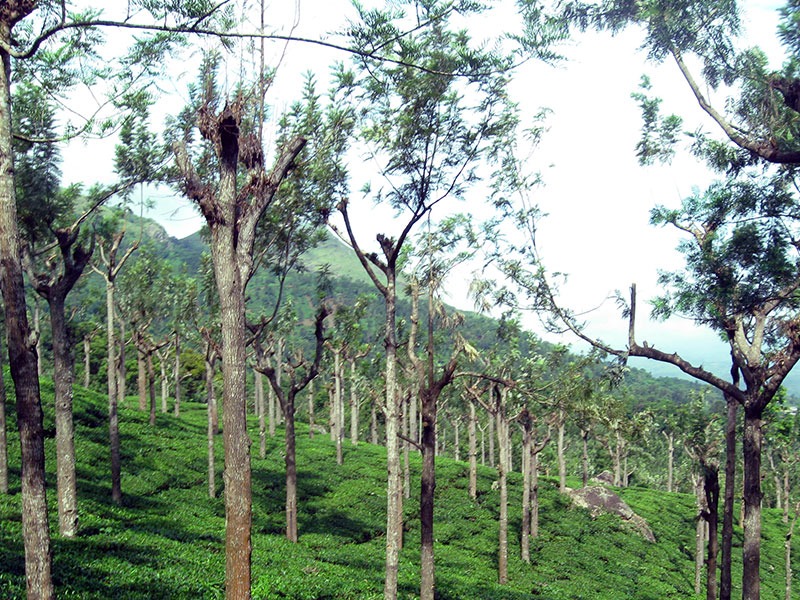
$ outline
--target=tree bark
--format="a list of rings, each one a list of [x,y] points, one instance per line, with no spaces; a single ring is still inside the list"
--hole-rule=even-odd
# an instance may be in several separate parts
[[[522,455],[523,490],[522,503],[521,550],[521,558],[525,563],[530,563],[530,540],[531,518],[531,490],[532,486],[531,477],[531,464],[532,450],[531,446],[532,432],[532,421],[526,406],[521,414],[520,419],[523,428]]]
[[[78,515],[73,413],[73,389],[74,369],[65,316],[64,300],[59,293],[51,293],[48,299],[53,343],[55,404],[57,481],[59,525],[60,534],[65,537],[72,537],[76,535],[78,526]]]
[[[586,487],[588,483],[589,473],[589,464],[588,443],[589,429],[580,429],[581,440],[582,444],[582,487]]]
[[[156,422],[156,401],[155,378],[153,363],[153,353],[152,349],[148,349],[146,356],[146,364],[147,384],[149,396],[149,407],[150,411],[149,416],[149,423],[151,427],[154,427]]]
[[[309,382],[308,389],[308,412],[309,434],[309,438],[314,439],[315,416],[314,409],[314,381],[313,379]]]
[[[696,519],[696,536],[695,559],[695,570],[694,589],[695,595],[700,595],[702,587],[702,574],[704,563],[706,525],[703,516],[707,509],[705,502],[705,497],[703,489],[704,481],[701,476],[697,476],[696,480],[695,489],[698,511]]]
[[[86,334],[83,338],[84,366],[84,378],[83,383],[84,387],[88,389],[90,387],[91,379],[91,363],[90,359],[91,355],[91,337]]]
[[[215,358],[210,347],[210,343],[208,341],[209,346],[206,351],[205,368],[207,410],[207,474],[209,498],[214,498],[216,494],[215,467],[215,456],[214,439],[217,432],[216,409],[216,396],[214,388],[214,368]]]
[[[744,481],[743,502],[744,506],[743,535],[743,547],[742,596],[743,600],[760,600],[760,549],[761,527],[761,504],[763,497],[761,486],[762,416],[763,409],[758,402],[745,406],[743,446],[744,472]]]
[[[718,467],[714,464],[703,464],[704,489],[707,507],[706,518],[708,526],[708,541],[707,574],[706,596],[707,600],[717,600],[717,560],[719,544],[718,535],[719,478]]]
[[[469,410],[470,410],[468,431],[469,445],[469,494],[471,499],[475,500],[477,497],[477,456],[476,433],[476,426],[477,420],[475,404],[469,400]]]
[[[120,446],[117,385],[117,360],[116,351],[117,347],[114,308],[114,277],[106,280],[107,339],[107,361],[108,365],[107,374],[109,405],[109,435],[111,462],[111,478],[112,500],[115,504],[121,504],[122,499],[121,484],[121,469]]]
[[[557,428],[557,458],[559,477],[559,493],[566,494],[566,470],[565,447],[565,424],[566,416],[562,408],[559,413]]]
[[[727,415],[725,433],[725,449],[726,454],[725,469],[725,480],[723,504],[723,518],[721,548],[722,561],[720,567],[720,600],[731,600],[732,588],[732,552],[736,459],[736,427],[738,403],[734,398],[726,395]]]
[[[420,501],[421,552],[420,565],[421,581],[420,600],[433,600],[435,587],[434,548],[434,536],[433,532],[434,520],[435,465],[436,443],[435,425],[437,416],[437,399],[432,390],[428,389],[421,394],[422,406],[421,414],[422,420],[422,467]]]
[[[349,359],[350,369],[350,434],[351,444],[354,446],[358,445],[359,437],[358,431],[359,425],[359,405],[356,381],[356,365],[354,357]]]
[[[497,467],[498,471],[500,499],[499,514],[498,574],[498,584],[505,585],[508,581],[508,496],[507,483],[508,445],[507,441],[508,437],[506,429],[507,424],[505,415],[504,402],[501,391],[495,391],[498,397],[497,402],[496,425],[497,439],[500,455]]]
[[[176,418],[180,416],[181,394],[181,378],[180,374],[181,368],[180,354],[181,350],[180,335],[176,330],[175,335],[174,350],[175,354],[174,371],[174,407],[173,414]]]
[[[27,594],[28,598],[47,599],[53,598],[51,541],[48,524],[45,477],[43,416],[37,371],[37,356],[28,321],[20,253],[16,206],[12,144],[10,80],[11,68],[9,53],[3,49],[12,47],[11,29],[14,23],[34,10],[35,3],[7,2],[0,20],[0,137],[0,287],[3,293],[10,370],[16,393],[17,418],[21,450],[22,522]],[[7,11],[20,13],[15,21],[10,21]]]

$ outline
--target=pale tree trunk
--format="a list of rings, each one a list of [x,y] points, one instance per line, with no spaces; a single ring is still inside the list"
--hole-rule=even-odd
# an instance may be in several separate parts
[[[435,456],[436,438],[435,426],[437,415],[436,398],[432,398],[432,390],[428,389],[422,399],[422,423],[423,427],[421,440],[422,454],[422,469],[420,498],[421,544],[420,569],[421,579],[420,600],[433,600],[435,591],[434,541],[433,524],[435,482]],[[410,420],[406,417],[406,424]]]
[[[331,443],[336,441],[336,416],[337,414],[335,398],[335,385],[328,385],[328,394],[329,434]]]
[[[531,490],[532,486],[531,477],[531,466],[532,450],[531,446],[532,432],[531,434],[532,425],[530,417],[526,408],[520,418],[523,428],[522,453],[522,458],[521,465],[523,476],[522,514],[521,537],[520,541],[521,547],[521,558],[523,562],[530,563],[530,540],[531,518]]]
[[[670,431],[669,433],[663,431],[662,434],[666,439],[668,446],[668,462],[667,485],[667,492],[671,494],[674,490],[674,433]]]
[[[168,386],[168,381],[167,366],[165,360],[166,356],[159,354],[161,399],[161,410],[162,414],[168,414],[168,395],[169,391]]]
[[[479,427],[481,436],[480,446],[481,450],[481,465],[486,467],[486,455],[485,432],[485,426],[483,427]]]
[[[370,427],[370,440],[373,445],[377,445],[379,442],[378,437],[377,408],[374,399],[371,404]]]
[[[309,434],[309,438],[314,439],[315,416],[314,407],[314,381],[312,378],[308,385],[308,412]]]
[[[139,410],[144,412],[147,408],[147,381],[146,362],[147,358],[143,346],[143,341],[139,332],[135,332],[136,339],[137,367],[137,377],[139,402]]]
[[[721,548],[722,560],[720,572],[720,600],[731,600],[732,588],[732,556],[733,522],[735,487],[736,459],[736,432],[738,403],[734,398],[726,396],[727,415],[725,432],[726,450],[724,500],[723,501],[723,519]]]
[[[180,335],[176,330],[175,334],[174,349],[175,354],[174,371],[174,407],[173,414],[176,418],[180,416],[181,395],[181,377],[180,373],[181,369],[180,354],[181,350]]]
[[[793,533],[800,511],[800,504],[795,506],[793,518],[785,539],[785,600],[791,600],[792,582],[792,564],[791,557]]]
[[[20,12],[20,19],[35,9],[35,3],[6,2],[0,18],[0,145],[0,287],[3,293],[10,369],[16,392],[17,418],[20,437],[21,463],[22,525],[27,593],[27,597],[45,600],[54,598],[51,545],[48,523],[45,477],[43,416],[37,371],[37,358],[28,323],[17,224],[11,127],[10,58],[5,48],[12,48],[11,22],[5,11]]]
[[[83,338],[84,367],[84,378],[83,383],[84,387],[88,389],[90,387],[91,379],[91,337],[86,334]]]
[[[42,346],[41,325],[40,308],[38,300],[34,298],[33,317],[33,330],[35,333],[35,340],[36,346],[35,346],[37,361],[37,376],[41,379],[43,375]]]
[[[476,427],[477,420],[476,413],[476,409],[474,403],[470,401],[469,406],[470,413],[469,416],[468,428],[469,450],[469,494],[471,499],[475,500],[477,497],[477,460]]]
[[[784,494],[783,513],[783,523],[788,524],[789,520],[790,489],[790,473],[788,465],[785,465],[783,476],[783,490]],[[787,455],[784,460],[785,462],[789,459]]]
[[[359,412],[359,405],[356,381],[356,365],[354,357],[349,359],[350,367],[350,434],[351,444],[355,446],[358,444]]]
[[[498,396],[498,404],[496,416],[496,422],[497,440],[500,454],[497,468],[499,480],[500,503],[499,510],[499,535],[498,558],[498,584],[505,585],[508,581],[508,501],[507,478],[508,454],[508,433],[506,429],[507,425],[505,411],[505,402],[502,391],[495,391]]]
[[[490,418],[488,421],[488,464],[491,468],[496,466],[495,457],[495,442],[494,419]]]
[[[589,473],[589,461],[588,444],[589,430],[581,428],[580,431],[582,446],[582,487],[586,487],[588,483]]]
[[[7,398],[4,379],[2,353],[2,345],[0,342],[0,493],[4,494],[8,494],[9,490],[8,469],[8,449],[7,430],[6,407]],[[4,335],[0,335],[0,339],[4,338]]]
[[[156,401],[155,378],[153,363],[153,351],[148,351],[146,355],[146,364],[147,380],[149,396],[149,405],[150,409],[149,422],[150,426],[155,426],[156,420]]]
[[[410,473],[410,456],[409,443],[401,439],[401,443],[403,450],[403,494],[405,499],[410,499],[411,484]],[[407,439],[410,434],[411,424],[410,422],[408,406],[411,401],[410,394],[408,394],[404,403],[404,408],[402,416],[403,424],[403,434]],[[434,455],[435,453],[435,443],[434,445]],[[435,430],[434,432],[434,441],[435,439]]]
[[[565,447],[565,424],[566,416],[562,408],[559,411],[557,427],[557,442],[556,446],[557,450],[557,460],[559,476],[559,492],[563,494],[566,493],[566,470]]]
[[[261,459],[266,458],[266,424],[265,411],[266,413],[264,386],[261,372],[256,369],[254,372],[254,384],[256,411],[258,417],[259,433],[259,455]]]
[[[702,576],[704,565],[706,524],[703,515],[707,510],[703,485],[703,477],[697,476],[695,484],[695,491],[698,510],[696,522],[695,572],[694,587],[695,595],[700,595],[702,588]]]
[[[111,461],[111,475],[112,499],[114,503],[121,504],[122,497],[121,488],[121,468],[118,408],[116,353],[117,346],[114,310],[114,282],[112,278],[106,282],[107,335],[108,339],[107,348],[108,374],[107,372],[109,404],[109,430]]]
[[[538,452],[534,447],[531,458],[531,498],[530,535],[532,539],[538,538],[539,528],[539,498],[538,494],[539,488],[538,484],[539,478],[539,452],[543,449],[545,444],[544,443],[539,446]]]
[[[119,318],[118,322],[120,333],[118,340],[119,348],[116,365],[117,372],[116,379],[117,389],[116,391],[118,404],[124,404],[126,396],[126,343],[125,339],[126,335],[125,321]]]
[[[457,417],[454,422],[454,460],[460,461],[460,450],[459,443],[460,445],[459,434],[460,420]]]
[[[336,459],[337,465],[343,465],[342,443],[344,424],[342,423],[343,413],[341,409],[342,405],[343,388],[342,381],[342,370],[341,351],[338,347],[333,350],[334,360],[334,382],[332,432],[336,446]]]
[[[214,498],[216,494],[215,467],[215,458],[214,439],[218,430],[217,426],[216,405],[216,394],[214,386],[215,358],[210,347],[210,342],[207,350],[205,362],[206,396],[207,406],[207,466],[208,492],[210,498]]]

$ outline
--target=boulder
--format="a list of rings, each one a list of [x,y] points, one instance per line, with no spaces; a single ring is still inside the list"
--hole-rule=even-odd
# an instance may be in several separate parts
[[[602,486],[590,486],[576,490],[568,488],[567,492],[575,506],[587,509],[594,518],[604,513],[616,514],[624,521],[631,524],[640,535],[650,542],[656,542],[655,538],[645,519],[638,515],[614,492]]]

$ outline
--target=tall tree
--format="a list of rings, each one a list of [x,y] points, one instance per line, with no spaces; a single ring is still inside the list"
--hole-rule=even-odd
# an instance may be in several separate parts
[[[387,203],[403,215],[396,236],[381,233],[376,236],[379,253],[366,250],[358,243],[351,217],[351,205],[345,200],[340,205],[347,237],[367,273],[382,296],[385,304],[385,404],[387,459],[387,510],[385,599],[396,599],[400,549],[402,545],[402,482],[399,441],[401,422],[400,395],[397,388],[397,332],[396,323],[397,277],[406,241],[413,228],[437,205],[449,198],[460,198],[479,177],[477,165],[490,154],[493,146],[510,137],[517,121],[508,111],[504,77],[497,72],[505,65],[472,45],[466,32],[453,30],[449,20],[459,12],[467,14],[473,6],[431,2],[407,2],[390,11],[360,9],[363,25],[353,29],[354,44],[359,48],[380,48],[397,63],[376,70],[374,61],[361,59],[347,84],[355,84],[360,103],[359,133],[369,155],[378,162],[383,181],[378,188],[364,187],[371,197]],[[417,28],[400,36],[403,18],[413,20]]]

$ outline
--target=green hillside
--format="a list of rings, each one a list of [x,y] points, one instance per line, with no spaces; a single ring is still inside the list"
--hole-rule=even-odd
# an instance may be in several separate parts
[[[124,506],[116,507],[109,498],[106,397],[77,388],[75,400],[80,532],[74,540],[54,538],[54,578],[58,598],[113,599],[211,599],[223,597],[224,551],[224,509],[219,488],[216,499],[208,499],[206,480],[205,406],[187,403],[180,419],[160,414],[153,429],[131,399],[121,408]],[[510,475],[510,583],[504,587],[496,584],[498,491],[493,490],[494,470],[484,466],[479,473],[479,498],[473,503],[467,496],[467,464],[442,457],[437,462],[436,552],[438,592],[441,599],[658,600],[693,598],[694,498],[690,495],[662,493],[642,488],[620,490],[626,502],[649,522],[658,542],[652,545],[612,516],[591,519],[586,511],[570,507],[549,477],[541,483],[541,534],[533,543],[533,563],[527,566],[519,558],[521,475]],[[324,434],[310,439],[301,423],[298,433],[300,543],[292,545],[283,538],[283,468],[281,432],[268,442],[267,459],[253,458],[254,511],[253,564],[254,599],[382,598],[385,503],[384,449],[367,444],[345,447],[344,466],[336,467],[334,446]],[[12,405],[10,427],[11,494],[0,497],[0,597],[9,600],[25,597],[20,515],[19,448]],[[784,599],[783,541],[785,529],[776,510],[765,509],[762,599]],[[412,491],[405,508],[406,545],[402,555],[400,597],[415,598],[419,573],[418,456],[412,455]],[[48,480],[52,531],[57,531],[51,386],[45,381]],[[221,442],[218,438],[217,483],[221,485]],[[738,529],[735,544],[742,543]]]

